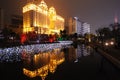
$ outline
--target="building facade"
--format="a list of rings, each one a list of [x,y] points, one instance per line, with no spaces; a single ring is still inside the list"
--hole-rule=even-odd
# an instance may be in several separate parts
[[[72,34],[77,33],[79,35],[85,36],[84,35],[84,34],[89,33],[90,33],[90,24],[87,23],[82,21],[77,17],[73,17],[69,19],[68,22],[68,32],[67,30],[68,34]]]
[[[87,22],[84,22],[82,28],[82,35],[83,35],[87,34],[85,33],[90,34],[90,24],[86,23]]]
[[[43,1],[45,0],[42,0],[39,5],[38,2],[30,2],[26,4],[23,8],[23,33],[27,33],[33,31],[34,31],[39,34],[51,34],[58,33],[61,31],[59,30],[64,30],[64,18],[58,15],[57,14],[55,8],[53,7],[48,8],[47,4]]]
[[[79,21],[81,20],[77,17],[72,18],[74,19],[75,32],[79,35],[83,34],[82,33],[82,21]]]

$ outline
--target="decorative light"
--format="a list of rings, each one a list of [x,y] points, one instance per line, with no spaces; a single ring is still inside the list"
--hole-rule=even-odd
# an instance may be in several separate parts
[[[39,27],[41,29],[41,33],[38,28],[38,34],[41,34],[47,30],[46,34],[50,34],[55,33],[60,31],[58,30],[63,30],[64,28],[64,18],[63,18],[60,16],[56,14],[56,11],[54,7],[50,7],[48,11],[48,7],[47,4],[43,1],[45,0],[42,0],[40,4],[36,4],[33,2],[29,3],[23,7],[23,33],[26,33],[30,31],[34,31],[36,29],[32,26]],[[50,30],[52,29],[52,33]],[[53,32],[54,30],[57,32]],[[30,16],[31,14],[32,16],[32,17]]]

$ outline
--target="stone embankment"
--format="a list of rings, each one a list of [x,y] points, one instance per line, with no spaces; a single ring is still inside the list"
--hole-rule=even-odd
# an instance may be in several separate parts
[[[116,67],[119,69],[120,69],[120,50],[113,48],[115,47],[109,46],[104,46],[98,43],[94,44],[92,44],[92,45],[98,53],[99,53],[106,59]]]

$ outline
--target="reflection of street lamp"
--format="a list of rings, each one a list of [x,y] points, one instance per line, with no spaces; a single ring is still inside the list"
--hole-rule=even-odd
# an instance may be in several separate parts
[[[38,35],[38,27],[36,26],[34,27],[35,31],[35,33],[36,31]]]

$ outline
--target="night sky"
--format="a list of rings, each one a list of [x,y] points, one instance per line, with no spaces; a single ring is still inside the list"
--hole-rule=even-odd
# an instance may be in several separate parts
[[[107,26],[112,23],[114,23],[114,16],[116,15],[118,16],[118,20],[120,23],[120,0],[45,0],[46,4],[47,2],[48,7],[54,6],[56,10],[58,15],[60,15],[66,19],[69,17],[73,17],[75,16],[79,17],[81,21],[89,23],[91,26],[91,32],[94,33],[96,29],[100,28],[98,27],[103,27]],[[9,13],[10,14],[18,14],[22,15],[22,7],[26,4],[27,0],[0,0],[0,8],[4,9],[5,17],[6,18],[10,18],[8,17],[7,17]],[[38,0],[40,1],[42,0]]]

